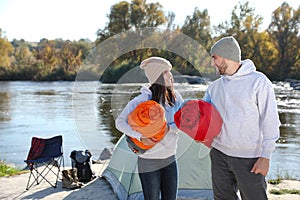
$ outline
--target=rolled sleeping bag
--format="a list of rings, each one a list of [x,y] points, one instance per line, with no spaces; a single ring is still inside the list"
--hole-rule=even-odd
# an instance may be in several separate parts
[[[167,126],[164,110],[162,106],[158,103],[152,100],[148,100],[139,104],[128,116],[128,123],[132,129],[139,132],[145,137],[150,138],[155,141],[160,141],[164,137]],[[138,153],[143,153],[147,150],[153,147],[153,145],[149,146],[144,144],[140,141],[138,139],[127,136],[126,140],[127,140],[128,145],[133,152]]]
[[[220,114],[215,107],[211,104],[202,100],[187,100],[183,105],[174,115],[174,120],[177,127],[188,135],[196,141],[201,142],[205,145],[210,148],[213,140],[220,132],[222,127],[223,121]]]

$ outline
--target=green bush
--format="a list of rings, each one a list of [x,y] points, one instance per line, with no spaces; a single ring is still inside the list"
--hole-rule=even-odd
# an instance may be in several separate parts
[[[273,189],[269,191],[271,192],[269,193],[277,195],[290,194],[300,194],[300,190],[293,189],[293,190],[284,189],[276,190],[278,189]]]
[[[1,160],[0,163],[0,177],[9,176],[10,176],[23,173],[23,171],[17,169],[10,166],[9,166],[3,162]]]

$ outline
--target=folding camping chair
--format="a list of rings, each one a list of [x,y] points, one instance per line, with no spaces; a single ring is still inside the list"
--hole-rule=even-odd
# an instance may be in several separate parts
[[[58,177],[60,172],[61,163],[64,169],[63,149],[62,146],[62,137],[60,134],[59,136],[55,136],[51,138],[41,138],[33,137],[31,143],[31,147],[26,160],[23,161],[27,163],[27,165],[30,169],[30,173],[26,188],[27,191],[34,183],[39,184],[43,180],[47,181],[52,187],[57,188]],[[55,182],[51,179],[47,178],[49,173],[55,176]],[[33,177],[33,180],[30,178]]]

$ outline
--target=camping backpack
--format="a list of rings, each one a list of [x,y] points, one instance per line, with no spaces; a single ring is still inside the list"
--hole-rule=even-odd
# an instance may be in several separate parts
[[[92,155],[90,151],[89,150],[81,151],[73,150],[71,153],[70,157],[72,161],[72,168],[76,168],[77,170],[77,175],[80,182],[87,182],[91,181],[94,177],[94,174],[92,170],[91,171],[90,159]]]

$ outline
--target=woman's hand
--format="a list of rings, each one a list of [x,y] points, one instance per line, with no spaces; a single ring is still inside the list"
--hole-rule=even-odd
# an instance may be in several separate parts
[[[150,146],[155,145],[157,141],[154,140],[150,138],[142,137],[141,137],[140,141],[145,145]]]
[[[158,140],[154,137],[149,137],[151,138],[143,137],[143,135],[140,139],[141,142],[145,145],[150,146],[154,145],[158,142],[160,141]],[[168,124],[167,127],[166,127],[164,135],[165,135],[169,132],[170,128]]]

